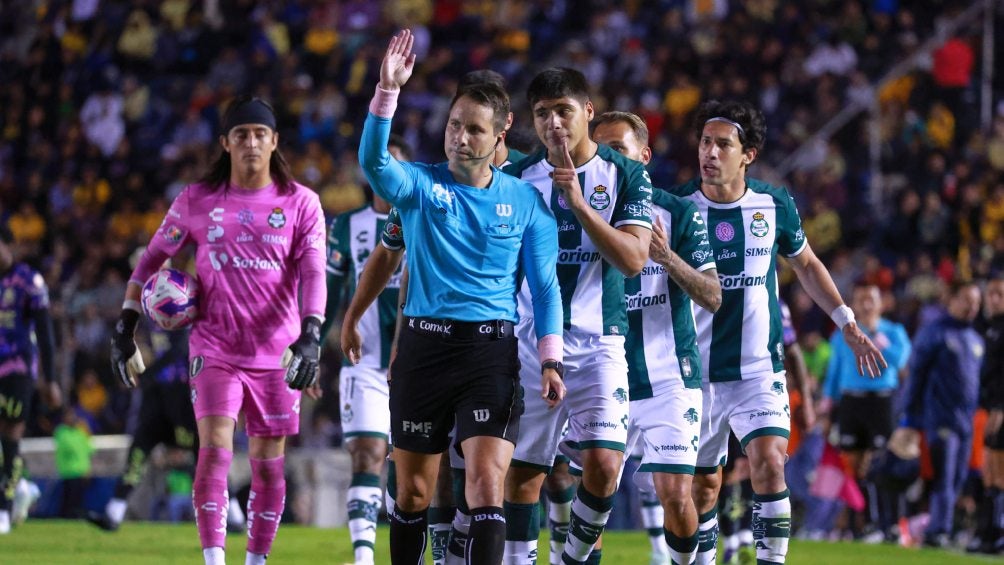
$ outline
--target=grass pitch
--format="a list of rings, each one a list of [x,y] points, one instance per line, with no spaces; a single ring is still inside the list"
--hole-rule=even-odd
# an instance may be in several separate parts
[[[0,564],[91,565],[131,565],[194,564],[203,562],[196,529],[193,523],[175,524],[127,522],[117,533],[106,533],[84,522],[48,520],[31,520],[0,539]],[[913,565],[956,565],[1001,563],[1000,558],[970,556],[956,552],[910,549],[883,545],[873,546],[851,543],[804,542],[792,540],[787,563],[811,565],[845,564],[866,565],[906,564]],[[324,529],[282,525],[268,565],[344,564],[353,562],[347,528]],[[607,565],[646,565],[649,561],[649,544],[644,532],[606,532],[604,538],[603,563]],[[228,564],[239,565],[244,562],[244,535],[229,535],[228,540]],[[378,531],[377,564],[388,564],[388,528],[382,526]],[[548,564],[546,532],[541,533],[539,564]]]

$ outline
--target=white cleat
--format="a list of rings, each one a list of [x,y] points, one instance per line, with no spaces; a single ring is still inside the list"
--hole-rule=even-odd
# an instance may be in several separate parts
[[[11,524],[10,513],[3,509],[0,513],[0,535],[9,534],[11,530]]]
[[[28,516],[30,509],[40,497],[41,493],[39,488],[34,482],[21,478],[16,487],[11,514],[12,524],[17,525],[24,523]]]

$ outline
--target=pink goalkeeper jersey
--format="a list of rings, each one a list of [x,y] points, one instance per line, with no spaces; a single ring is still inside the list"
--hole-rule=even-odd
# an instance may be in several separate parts
[[[293,194],[281,195],[274,184],[258,191],[232,187],[212,192],[203,184],[189,186],[176,198],[129,280],[141,285],[169,258],[190,242],[196,244],[196,271],[200,285],[199,316],[194,325],[190,340],[190,356],[203,355],[224,360],[238,367],[279,369],[282,352],[299,336],[302,317],[310,315],[323,319],[325,300],[325,222],[317,194],[298,183]],[[302,283],[302,308],[297,305]]]

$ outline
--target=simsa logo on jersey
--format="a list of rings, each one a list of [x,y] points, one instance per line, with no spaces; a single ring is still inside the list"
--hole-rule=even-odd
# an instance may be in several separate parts
[[[282,270],[282,266],[279,261],[257,257],[251,258],[245,258],[237,255],[229,256],[225,253],[220,252],[210,251],[209,256],[210,262],[214,270],[219,271],[226,265],[229,264],[234,268],[243,270],[247,269],[265,271],[277,271]]]

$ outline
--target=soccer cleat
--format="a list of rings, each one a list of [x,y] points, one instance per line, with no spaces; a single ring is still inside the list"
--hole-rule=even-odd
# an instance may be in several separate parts
[[[4,510],[0,510],[0,535],[9,534],[11,530],[11,522],[10,515],[9,511]]]
[[[38,487],[35,483],[21,477],[16,488],[11,515],[12,521],[15,526],[24,523],[32,506],[40,497],[41,493]]]
[[[96,526],[105,531],[114,532],[119,529],[120,524],[108,517],[106,513],[90,510],[85,513],[85,519]]]
[[[949,547],[949,539],[948,534],[925,534],[923,538],[922,544],[924,547],[945,549]]]
[[[671,565],[670,558],[669,554],[652,554],[650,560],[650,565]]]

